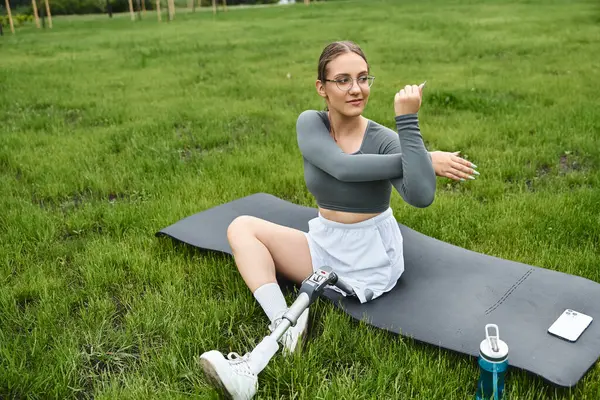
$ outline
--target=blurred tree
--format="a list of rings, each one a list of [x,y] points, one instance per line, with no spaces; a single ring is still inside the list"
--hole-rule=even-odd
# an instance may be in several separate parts
[[[129,12],[128,0],[49,0],[51,9],[52,15],[81,14],[105,13],[112,17],[112,13]],[[19,14],[33,16],[33,9],[31,0],[10,0],[11,9],[13,14]],[[227,0],[227,5],[277,4],[280,0]],[[143,10],[156,10],[156,0],[134,0],[136,11],[138,6]],[[194,8],[198,3],[203,7],[212,7],[212,0],[193,0]],[[44,5],[43,0],[36,0],[38,9],[41,16]],[[192,0],[175,0],[179,7],[186,1]],[[0,5],[0,15],[6,15],[6,10]],[[217,0],[217,6],[221,6],[223,0]],[[296,0],[297,4],[304,0]],[[161,0],[165,2],[168,0]]]

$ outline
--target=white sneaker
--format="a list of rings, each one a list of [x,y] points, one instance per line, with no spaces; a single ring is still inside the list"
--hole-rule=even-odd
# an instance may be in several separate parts
[[[253,373],[249,365],[249,352],[242,357],[235,353],[229,353],[226,359],[220,351],[212,350],[201,355],[200,361],[204,371],[209,381],[219,389],[221,389],[230,399],[237,400],[244,400],[251,399],[256,393],[258,386],[258,380],[257,375]]]
[[[283,347],[283,352],[289,354],[293,353],[295,351],[299,341],[299,339],[304,339],[306,335],[307,330],[309,307],[299,317],[295,326],[290,326],[285,333],[279,340]],[[269,326],[270,331],[273,332],[282,320],[282,317],[281,317],[274,320]]]

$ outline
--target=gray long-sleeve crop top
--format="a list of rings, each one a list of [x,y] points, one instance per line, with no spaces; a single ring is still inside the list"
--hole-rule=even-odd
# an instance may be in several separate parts
[[[307,110],[301,113],[297,120],[297,140],[304,163],[304,177],[307,188],[315,198],[319,207],[333,210],[360,213],[373,213],[385,211],[389,207],[392,185],[407,203],[420,208],[428,207],[434,200],[436,180],[431,158],[423,142],[419,127],[417,114],[400,115],[395,118],[398,133],[369,119],[360,150],[351,154],[345,153],[335,142],[329,133],[329,120],[326,111]]]

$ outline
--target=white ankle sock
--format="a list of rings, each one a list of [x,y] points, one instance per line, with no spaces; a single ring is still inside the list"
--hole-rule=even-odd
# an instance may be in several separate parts
[[[266,283],[254,291],[254,296],[261,306],[271,322],[276,318],[281,316],[285,312],[288,307],[286,301],[280,288],[277,283]]]

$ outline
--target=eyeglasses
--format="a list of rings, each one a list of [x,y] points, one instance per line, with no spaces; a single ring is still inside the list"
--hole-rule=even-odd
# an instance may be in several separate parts
[[[359,86],[366,87],[371,87],[373,83],[375,78],[374,76],[366,75],[367,76],[362,76],[356,79],[350,78],[352,77],[347,77],[341,78],[334,80],[325,79],[325,81],[330,82],[335,82],[338,88],[343,91],[349,91],[353,87],[355,79]]]

